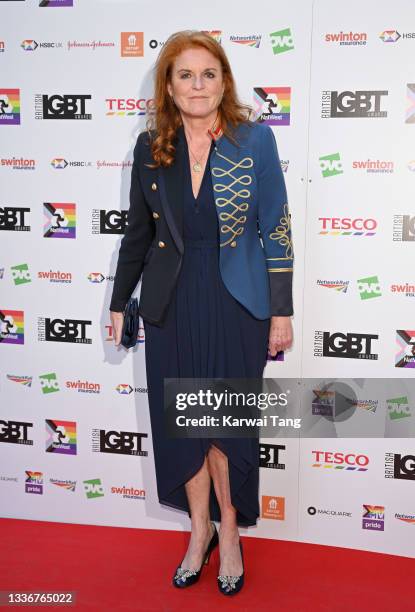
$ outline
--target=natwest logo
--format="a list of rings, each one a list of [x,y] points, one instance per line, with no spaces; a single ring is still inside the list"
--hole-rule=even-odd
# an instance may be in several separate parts
[[[370,236],[375,235],[377,226],[377,221],[372,218],[364,219],[366,218],[351,218],[347,217],[343,218],[335,217],[319,217],[318,220],[320,221],[321,227],[319,234],[324,235],[341,235]]]
[[[347,471],[367,471],[369,463],[369,456],[362,454],[336,452],[316,450],[313,450],[312,453],[314,460],[312,467],[319,467],[339,469],[344,469]]]

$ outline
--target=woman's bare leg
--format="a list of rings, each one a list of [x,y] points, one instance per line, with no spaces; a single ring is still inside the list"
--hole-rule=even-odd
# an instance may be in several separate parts
[[[228,461],[226,455],[215,446],[213,445],[209,449],[208,456],[209,472],[212,477],[216,494],[221,512],[221,522],[219,534],[220,562],[219,574],[237,576],[242,574],[243,569],[241,556],[239,546],[239,535],[236,518],[236,510],[231,502],[229,478]]]
[[[201,469],[185,484],[185,488],[190,510],[191,518],[191,536],[187,552],[182,563],[182,568],[189,569],[199,570],[202,563],[205,551],[213,534],[213,529],[210,522],[209,505],[209,499],[211,483],[211,478],[208,469],[208,464],[206,456],[204,463]]]

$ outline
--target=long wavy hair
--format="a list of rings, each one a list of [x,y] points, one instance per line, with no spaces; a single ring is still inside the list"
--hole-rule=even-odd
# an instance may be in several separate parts
[[[173,64],[176,58],[181,52],[190,48],[203,48],[210,52],[220,63],[222,68],[222,75],[225,87],[222,99],[218,109],[218,116],[214,126],[220,125],[225,135],[234,142],[233,129],[241,123],[249,123],[253,112],[252,108],[248,105],[241,103],[237,96],[235,83],[228,59],[220,43],[208,34],[197,30],[184,30],[172,34],[164,44],[155,64],[154,110],[147,122],[147,128],[150,138],[152,155],[155,162],[151,167],[168,167],[172,165],[175,159],[175,150],[174,141],[177,130],[182,124],[180,112],[172,100],[167,89],[167,84],[171,82]]]

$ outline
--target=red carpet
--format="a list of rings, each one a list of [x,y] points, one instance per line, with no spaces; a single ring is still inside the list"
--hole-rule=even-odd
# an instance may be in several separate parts
[[[401,612],[415,610],[413,582],[415,563],[409,558],[316,545],[248,538],[243,538],[247,577],[243,591],[233,598],[227,598],[216,591],[216,577],[218,566],[218,552],[214,553],[198,584],[182,592],[170,585],[171,575],[185,551],[188,535],[181,532],[171,532],[6,519],[0,519],[0,590],[41,591],[77,591],[77,606],[59,608],[68,609],[106,611],[210,611],[224,610],[282,612],[296,611],[361,612],[372,609],[378,612]],[[3,609],[18,609],[10,606]]]

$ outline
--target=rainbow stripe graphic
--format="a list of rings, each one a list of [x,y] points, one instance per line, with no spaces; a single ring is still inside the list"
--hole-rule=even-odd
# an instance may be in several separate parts
[[[0,310],[0,342],[14,344],[24,344],[24,311],[6,310]]]
[[[76,204],[72,203],[44,203],[44,213],[45,217],[44,224],[44,237],[53,238],[76,238]]]
[[[76,455],[77,451],[76,426],[76,422],[46,419],[46,432],[47,436],[46,445],[46,452],[59,453],[63,454]]]
[[[0,125],[20,125],[21,121],[20,98],[20,89],[6,89],[0,88]]]
[[[271,125],[290,125],[291,87],[258,87],[254,88],[253,105],[255,113],[255,120]]]

